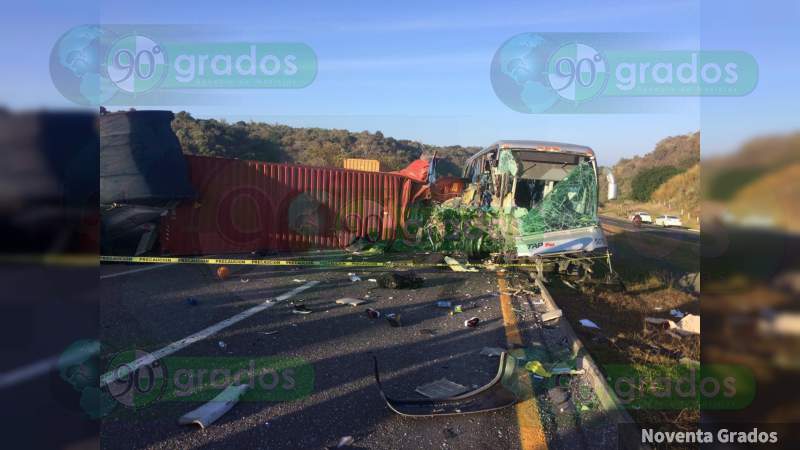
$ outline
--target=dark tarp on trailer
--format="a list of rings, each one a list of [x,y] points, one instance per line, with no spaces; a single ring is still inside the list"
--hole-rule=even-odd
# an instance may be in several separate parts
[[[165,205],[173,201],[194,198],[195,192],[189,181],[188,166],[181,151],[180,143],[170,126],[174,113],[167,111],[129,111],[101,114],[99,122],[100,136],[100,204],[120,203],[148,205]]]

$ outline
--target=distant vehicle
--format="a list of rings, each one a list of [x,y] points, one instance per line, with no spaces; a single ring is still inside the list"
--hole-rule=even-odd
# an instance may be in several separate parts
[[[634,212],[630,214],[629,219],[629,220],[634,221],[636,216],[639,216],[641,223],[653,223],[653,221],[652,217],[648,212],[640,211],[638,212]]]
[[[679,217],[675,216],[665,215],[660,215],[655,220],[655,224],[664,227],[681,227],[683,226],[682,222]]]

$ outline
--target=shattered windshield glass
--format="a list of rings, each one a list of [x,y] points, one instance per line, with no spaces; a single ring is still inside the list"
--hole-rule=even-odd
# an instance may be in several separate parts
[[[588,160],[580,163],[563,179],[555,184],[552,190],[532,209],[519,219],[521,231],[525,234],[530,234],[592,226],[597,225],[597,180],[595,172]]]

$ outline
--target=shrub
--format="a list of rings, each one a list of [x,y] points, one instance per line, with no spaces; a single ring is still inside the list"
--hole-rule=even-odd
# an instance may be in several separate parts
[[[634,200],[645,202],[649,201],[653,192],[667,180],[672,177],[682,172],[682,170],[672,166],[661,166],[643,170],[636,174],[631,184],[631,194]]]

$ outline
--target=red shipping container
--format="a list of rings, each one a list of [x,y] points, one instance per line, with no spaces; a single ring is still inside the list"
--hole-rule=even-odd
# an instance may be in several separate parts
[[[342,248],[358,238],[377,240],[392,240],[402,235],[408,206],[412,198],[423,192],[425,185],[398,174],[226,159],[213,157],[187,156],[191,182],[198,193],[198,200],[180,205],[162,219],[160,238],[162,253],[176,255],[222,254],[262,250],[299,251],[317,248]]]

